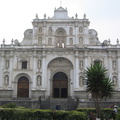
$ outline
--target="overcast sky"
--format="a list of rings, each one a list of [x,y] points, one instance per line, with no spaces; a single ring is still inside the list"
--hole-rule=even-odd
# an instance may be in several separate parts
[[[88,20],[89,18],[90,24],[89,28],[91,29],[95,29],[98,33],[98,37],[101,42],[110,39],[112,44],[116,44],[117,37],[120,41],[120,0],[0,0],[0,43],[1,45],[4,37],[5,39],[7,44],[10,44],[13,37],[14,40],[17,39],[21,42],[23,38],[23,34],[26,29],[32,28],[32,24],[31,23],[37,13],[40,19],[42,19],[45,12],[47,16],[48,17],[52,17],[54,13],[54,9],[60,7],[60,3],[63,8],[67,8],[69,17],[75,16],[76,12],[78,14],[78,18],[83,18],[83,14],[86,13]]]

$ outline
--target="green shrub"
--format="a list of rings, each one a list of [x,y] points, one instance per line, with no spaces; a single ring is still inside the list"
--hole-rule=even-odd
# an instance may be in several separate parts
[[[39,119],[50,120],[54,119],[52,120],[86,120],[86,114],[82,112],[74,111],[60,111],[62,110],[58,111],[47,110],[33,109],[26,109],[10,108],[1,108],[0,111],[0,119],[3,120],[37,120]]]
[[[96,113],[96,109],[94,108],[79,108],[75,111],[84,112],[88,114],[91,112],[94,113]]]
[[[58,111],[52,111],[52,116],[53,120],[66,120],[68,116],[69,112],[68,111],[64,111],[60,110]]]
[[[13,115],[15,120],[28,120],[32,118],[31,109],[15,109],[14,111],[14,115]]]
[[[41,119],[39,118],[44,119],[51,119],[50,111],[51,112],[50,110],[45,110],[35,109],[33,110],[32,111],[32,118],[37,119]]]
[[[120,113],[118,113],[116,117],[116,120],[120,120]]]
[[[70,111],[72,112],[69,112],[69,116],[68,116],[67,120],[86,120],[87,116],[87,114],[83,112],[74,111]]]
[[[13,103],[8,103],[2,106],[2,108],[15,108],[16,107],[16,103],[15,103],[11,102]]]
[[[0,117],[2,120],[6,119],[7,120],[15,120],[13,119],[14,109],[4,108],[6,109],[0,109]]]
[[[101,111],[101,118],[105,119],[109,119],[113,118],[112,111],[113,113],[113,109],[109,108],[102,108]],[[82,112],[88,113],[87,114],[87,115],[90,119],[92,113],[93,117],[97,116],[96,115],[96,109],[94,108],[78,108],[77,111]],[[119,108],[118,111],[120,111]]]
[[[26,107],[20,106],[18,106],[17,109],[26,109]]]

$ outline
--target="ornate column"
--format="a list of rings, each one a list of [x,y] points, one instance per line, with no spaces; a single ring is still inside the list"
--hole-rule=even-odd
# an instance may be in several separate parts
[[[37,66],[36,55],[36,51],[34,51],[33,56],[33,88],[31,89],[35,90],[36,88],[36,74]]]
[[[4,88],[3,87],[3,82],[4,78],[3,74],[4,70],[4,52],[2,52],[1,55],[1,64],[0,73],[1,71],[0,78],[0,89]]]
[[[37,23],[35,23],[33,29],[33,45],[36,45],[37,44],[38,34],[38,28]]]
[[[9,88],[12,88],[12,84],[13,76],[12,77],[13,73],[12,75],[13,69],[13,51],[10,51],[10,60],[9,65],[10,67],[9,68],[10,72],[9,77]]]
[[[78,40],[78,26],[76,22],[75,29],[75,46],[77,47],[79,45]]]
[[[84,67],[85,71],[88,66],[88,52],[86,51],[84,51]],[[86,83],[84,83],[84,89],[86,89]]]
[[[88,57],[88,52],[86,50],[84,53],[84,61],[85,61],[84,65],[84,69],[86,69],[88,66],[88,59],[87,61]]]
[[[117,64],[118,72],[118,76],[117,83],[119,92],[120,90],[120,51],[118,51],[117,54],[117,60],[118,66]]]
[[[78,74],[79,70],[79,62],[78,55],[78,51],[76,51],[75,54],[75,68],[74,72],[75,84],[75,88],[76,90],[79,89],[79,78]]]
[[[111,51],[109,51],[108,54],[108,65],[109,63],[108,68],[109,73],[107,74],[109,74],[109,78],[113,79],[112,78],[112,64],[111,55]]]
[[[45,51],[43,51],[42,56],[42,89],[45,90],[46,86],[46,77],[47,73],[45,72],[47,72],[46,67],[46,55]]]
[[[46,43],[46,16],[45,18],[46,14],[45,13],[44,18],[44,22],[43,25],[44,23],[43,28],[43,42],[42,40],[43,43],[42,44],[44,49],[46,44],[45,41]]]

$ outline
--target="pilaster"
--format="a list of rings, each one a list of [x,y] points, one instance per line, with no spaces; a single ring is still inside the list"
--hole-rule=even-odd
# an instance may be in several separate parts
[[[109,63],[108,68],[109,73],[107,74],[109,74],[109,78],[112,78],[112,64],[111,55],[111,51],[109,51],[108,54],[108,65]]]
[[[33,88],[31,89],[35,90],[36,88],[36,70],[37,66],[36,57],[36,51],[34,51],[33,56]]]
[[[9,74],[10,72],[9,76],[10,80],[9,78],[9,88],[12,88],[12,84],[13,74],[13,55],[14,57],[13,52],[14,51],[10,51],[10,67],[9,70],[10,70]]]
[[[117,58],[118,68],[117,66],[118,70],[118,79],[117,84],[118,82],[117,86],[118,84],[118,89],[120,92],[120,73],[119,75],[120,71],[120,51],[118,51],[117,54]]]
[[[76,22],[75,29],[75,45],[77,48],[78,44],[78,26]]]
[[[75,69],[74,73],[75,85],[75,90],[78,90],[79,88],[79,78],[78,74],[79,70],[79,62],[78,55],[78,51],[75,51]]]
[[[4,52],[2,52],[1,57],[1,68],[0,72],[1,70],[0,79],[0,89],[4,88],[3,87],[3,83],[4,75],[3,77],[4,67]]]
[[[46,88],[46,77],[47,73],[46,62],[46,52],[44,50],[42,53],[42,90],[45,90]]]

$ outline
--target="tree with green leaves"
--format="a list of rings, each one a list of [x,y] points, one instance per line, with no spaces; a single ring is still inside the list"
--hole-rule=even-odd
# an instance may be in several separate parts
[[[87,69],[85,71],[85,79],[87,87],[86,86],[87,92],[91,93],[92,97],[94,101],[97,115],[98,118],[100,118],[101,106],[101,104],[104,100],[112,98],[114,94],[114,85],[113,83],[109,77],[107,77],[107,68],[101,64],[97,64],[99,63],[95,64],[91,64],[89,68],[88,66]]]

